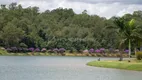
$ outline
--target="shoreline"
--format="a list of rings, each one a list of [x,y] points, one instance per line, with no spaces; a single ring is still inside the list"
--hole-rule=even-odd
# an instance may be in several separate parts
[[[141,61],[137,60],[131,60],[131,62],[128,62],[128,60],[120,61],[113,60],[111,61],[104,60],[106,61],[92,61],[87,63],[86,65],[94,67],[106,68],[117,69],[125,70],[136,71],[142,71],[142,66],[141,68],[142,64],[142,61],[140,60]]]
[[[87,53],[64,53],[63,55],[54,53],[44,53],[38,52],[40,53],[36,52],[34,53],[30,52],[28,53],[8,53],[0,54],[0,56],[72,56],[76,57],[74,56],[81,57],[101,57],[114,58],[118,58],[120,57],[116,55],[118,54],[107,54],[107,56],[105,55],[106,56],[102,55],[97,55],[95,52],[94,55]],[[128,58],[128,55],[126,54],[123,55],[124,58]]]

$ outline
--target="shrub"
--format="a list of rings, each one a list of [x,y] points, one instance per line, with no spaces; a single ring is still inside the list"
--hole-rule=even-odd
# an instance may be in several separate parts
[[[94,53],[95,51],[92,47],[89,51],[89,53]]]
[[[113,48],[109,48],[109,53],[113,53],[114,51],[114,49]]]
[[[10,48],[5,49],[8,51],[6,52],[12,52],[12,49]]]
[[[20,47],[27,48],[28,46],[24,43],[20,43]]]
[[[24,53],[29,51],[29,49],[25,48],[23,48],[23,51]]]
[[[16,47],[11,47],[12,52],[17,52],[18,50],[18,48]]]
[[[56,48],[54,48],[53,51],[54,53],[58,53],[60,51]]]
[[[23,49],[22,48],[18,48],[18,52],[23,52]]]
[[[119,53],[119,49],[117,49],[112,52],[116,53]]]
[[[35,52],[40,52],[40,50],[41,49],[37,48],[36,47]]]
[[[46,52],[46,48],[42,48],[41,52]]]
[[[99,53],[102,52],[98,49],[94,51],[97,53]]]
[[[65,52],[65,49],[64,48],[60,48],[59,50],[59,54],[60,52],[61,54]]]
[[[100,48],[101,52],[102,51],[106,50],[104,48]]]
[[[74,47],[73,49],[72,47],[69,51],[69,53],[74,53],[75,51]]]
[[[84,53],[88,53],[89,51],[87,49],[82,52]]]
[[[129,50],[126,50],[123,52],[128,53],[129,53]]]
[[[105,49],[106,54],[107,53],[111,53],[109,51],[109,49]]]
[[[49,48],[48,53],[54,53],[54,52],[51,48],[50,50]]]
[[[137,51],[136,56],[138,60],[142,60],[142,52],[138,52]]]
[[[29,51],[32,52],[34,51],[34,48],[29,48]]]
[[[7,52],[5,49],[0,49],[0,55],[4,55],[8,53]]]
[[[105,48],[100,48],[101,53],[105,53]]]

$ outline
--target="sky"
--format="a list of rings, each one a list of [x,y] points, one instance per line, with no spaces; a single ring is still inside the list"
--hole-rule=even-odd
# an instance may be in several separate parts
[[[82,11],[87,10],[87,13],[91,15],[100,15],[98,16],[109,18],[113,16],[122,16],[127,13],[132,13],[137,10],[142,10],[142,0],[0,0],[0,4],[9,4],[13,2],[18,2],[16,3],[20,4],[24,7],[35,6],[39,7],[41,12],[42,12],[48,9],[51,10],[61,7],[64,8],[71,8],[73,9],[75,13],[80,14],[78,13],[82,13]]]

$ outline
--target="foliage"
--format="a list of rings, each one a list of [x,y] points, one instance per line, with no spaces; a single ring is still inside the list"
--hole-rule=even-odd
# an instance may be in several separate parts
[[[100,53],[102,51],[98,49],[94,51],[97,53]]]
[[[92,47],[89,51],[89,53],[94,53],[95,51]]]
[[[44,53],[48,50],[45,48],[43,48],[42,47],[41,52],[45,52]]]
[[[142,52],[138,52],[137,51],[136,56],[138,60],[142,60]]]
[[[25,48],[29,47],[25,44],[23,43],[22,43],[20,43],[20,47]]]
[[[0,55],[6,55],[7,53],[7,52],[4,48],[3,50],[0,46]]]
[[[35,52],[40,52],[40,50],[41,49],[37,48],[36,47]]]
[[[62,54],[66,51],[65,50],[64,48],[61,48],[57,51],[60,51],[58,52]]]
[[[129,53],[129,49],[128,51],[127,49],[123,52],[128,53]]]
[[[100,17],[96,15],[91,15],[87,14],[87,11],[82,11],[84,12],[80,14],[76,14],[71,8],[67,9],[59,8],[52,10],[47,10],[41,13],[39,12],[39,8],[37,7],[30,7],[24,8],[20,5],[17,5],[16,3],[12,3],[6,6],[8,6],[9,7],[1,6],[0,11],[0,46],[7,48],[8,51],[11,52],[11,47],[15,47],[20,51],[27,52],[27,47],[32,52],[37,48],[41,48],[39,49],[46,48],[49,52],[53,53],[52,52],[58,53],[58,49],[63,48],[66,50],[70,50],[71,53],[75,51],[81,52],[86,49],[91,49],[91,48],[95,49],[89,52],[92,53],[97,49],[99,49],[102,47],[106,49],[113,48],[115,49],[118,48],[118,45],[120,38],[118,34],[117,35],[118,29],[107,29],[105,28],[109,26],[116,27],[116,26],[113,21],[114,21],[114,17],[107,19],[103,17]],[[136,24],[141,25],[142,20],[141,17],[142,16],[141,11],[136,11],[132,14],[128,14],[121,17],[125,20],[122,20],[126,23],[130,22],[131,30],[128,29],[128,30],[124,32],[133,32],[132,36],[137,38],[137,40],[132,39],[132,42],[138,43],[136,44],[132,44],[132,46],[137,46],[141,41],[140,39],[141,35],[136,33],[140,33],[142,29],[142,26],[138,26],[134,29],[133,29],[135,25],[132,24],[134,23],[138,23]],[[132,19],[136,19],[135,20],[129,21]],[[119,24],[122,25],[124,24]],[[129,43],[124,43],[127,44]],[[53,48],[58,48],[56,49]]]
[[[27,49],[31,52],[33,52],[35,49],[31,47],[32,48]]]

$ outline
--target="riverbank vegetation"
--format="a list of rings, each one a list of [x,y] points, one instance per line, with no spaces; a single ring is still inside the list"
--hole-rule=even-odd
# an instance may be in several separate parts
[[[52,10],[47,10],[43,12],[39,12],[39,8],[37,7],[30,7],[24,8],[19,4],[14,3],[10,3],[12,4],[6,5],[2,4],[0,8],[0,46],[4,47],[5,50],[7,50],[8,54],[13,53],[46,53],[52,53],[64,55],[64,51],[67,55],[71,55],[68,53],[78,53],[74,55],[82,54],[82,53],[87,56],[103,56],[120,55],[120,51],[123,54],[127,55],[131,51],[130,48],[134,54],[134,49],[140,49],[141,44],[142,26],[142,11],[134,11],[133,14],[125,14],[124,16],[120,17],[113,17],[109,19],[107,19],[104,17],[100,17],[97,15],[91,15],[87,14],[87,11],[85,10],[80,14],[76,14],[71,8],[67,9],[59,8]],[[1,54],[2,54],[6,52],[2,52]],[[118,54],[113,54],[113,53],[117,53]],[[121,42],[121,47],[120,45]],[[126,52],[127,54],[124,53]]]
[[[97,50],[95,51],[94,49],[86,50],[78,52],[79,51],[73,51],[71,52],[70,50],[66,50],[62,48],[61,49],[57,49],[56,47],[56,49],[52,49],[46,50],[46,48],[41,49],[37,48],[39,49],[35,48],[37,49],[32,48],[28,49],[24,48],[26,49],[20,48],[19,49],[13,48],[10,49],[10,47],[8,50],[4,48],[1,47],[0,50],[0,55],[3,56],[83,56],[98,57],[120,57],[120,53],[117,51],[112,51],[114,52],[107,50],[103,49],[101,50]],[[128,50],[127,50],[121,55],[124,57],[128,57]]]
[[[92,66],[98,67],[111,68],[120,69],[129,70],[142,71],[142,66],[141,68],[142,64],[142,60],[131,60],[131,62],[128,62],[128,60],[124,60],[124,61],[119,62],[121,61],[94,61],[87,63],[87,65]]]

